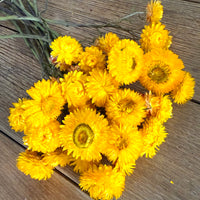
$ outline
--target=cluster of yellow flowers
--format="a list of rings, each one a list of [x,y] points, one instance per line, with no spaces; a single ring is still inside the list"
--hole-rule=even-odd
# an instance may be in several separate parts
[[[69,165],[74,167],[74,171],[80,173],[80,186],[83,190],[87,190],[92,198],[106,200],[120,197],[124,189],[125,176],[132,173],[138,158],[144,155],[151,158],[156,154],[167,135],[163,124],[172,116],[172,103],[170,96],[178,103],[183,103],[192,98],[194,91],[194,81],[189,72],[183,71],[184,65],[177,55],[168,49],[171,44],[172,39],[165,27],[160,21],[163,14],[163,8],[160,1],[151,1],[147,7],[147,20],[150,24],[145,26],[141,35],[141,48],[135,41],[128,39],[120,39],[115,33],[108,33],[103,37],[98,38],[93,46],[83,48],[79,42],[69,36],[59,37],[51,43],[51,60],[59,69],[66,72],[63,78],[57,79],[53,78],[46,80],[39,81],[27,91],[31,99],[19,99],[19,103],[14,103],[14,108],[10,109],[9,123],[15,131],[23,131],[25,135],[23,139],[24,143],[28,147],[26,151],[21,153],[17,161],[17,166],[21,171],[35,179],[45,179],[50,178],[55,167]],[[141,94],[123,86],[140,80],[140,82],[150,93]]]

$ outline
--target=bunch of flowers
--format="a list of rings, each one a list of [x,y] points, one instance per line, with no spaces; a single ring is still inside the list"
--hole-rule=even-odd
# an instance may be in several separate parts
[[[151,1],[147,7],[147,20],[149,24],[144,27],[141,35],[140,46],[134,41],[129,39],[120,39],[115,33],[108,33],[103,37],[98,38],[93,46],[83,48],[77,40],[68,36],[59,37],[51,43],[51,61],[59,69],[65,73],[63,78],[37,81],[27,92],[32,99],[19,99],[19,103],[14,103],[14,108],[10,108],[9,122],[14,131],[23,131],[25,135],[23,139],[24,143],[28,147],[26,151],[20,154],[17,160],[17,167],[27,175],[39,180],[50,178],[55,167],[69,165],[74,167],[74,171],[80,173],[80,187],[88,192],[93,199],[105,199],[120,198],[125,186],[125,176],[132,174],[138,158],[144,155],[150,158],[156,155],[160,145],[164,142],[167,135],[164,124],[172,115],[172,97],[176,103],[181,104],[192,98],[194,91],[194,81],[189,72],[183,71],[184,65],[180,58],[169,49],[173,39],[160,21],[163,14],[163,8],[160,1]],[[123,86],[137,81],[138,81],[150,92],[142,94]]]

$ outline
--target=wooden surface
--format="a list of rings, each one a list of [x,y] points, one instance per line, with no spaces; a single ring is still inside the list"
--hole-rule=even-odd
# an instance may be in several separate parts
[[[200,200],[200,124],[200,66],[200,1],[178,0],[163,0],[164,10],[164,17],[162,21],[171,32],[173,39],[173,43],[171,49],[180,56],[185,65],[185,70],[189,71],[196,80],[195,95],[193,100],[184,105],[179,106],[174,104],[173,117],[167,122],[166,127],[169,134],[164,144],[162,144],[159,153],[152,159],[148,159],[142,158],[138,160],[134,174],[126,178],[126,189],[120,199],[129,200]],[[0,199],[12,200],[13,199],[53,199],[89,199],[89,197],[77,187],[75,183],[78,183],[78,175],[74,173],[70,167],[58,168],[61,173],[55,172],[53,176],[50,180],[41,182],[32,180],[27,176],[17,170],[15,164],[18,153],[24,149],[18,144],[22,144],[22,133],[16,133],[10,129],[7,119],[12,102],[18,101],[18,98],[27,97],[26,90],[30,88],[38,79],[41,79],[41,68],[30,51],[25,45],[22,39],[10,39],[8,40],[0,40],[0,129],[1,133],[0,138]],[[101,23],[110,22],[118,19],[135,11],[145,11],[147,0],[94,0],[90,1],[86,0],[63,0],[57,1],[49,0],[48,9],[44,16],[50,19],[68,20],[73,22],[85,24],[92,23]],[[66,28],[59,26],[53,26],[53,28],[63,35],[67,34],[80,40],[84,40],[83,44],[91,44],[94,38],[98,37],[99,33],[96,29],[86,28]],[[135,16],[124,22],[121,25],[126,28],[132,28],[135,34],[132,36],[123,31],[109,28],[99,30],[103,32],[112,31],[118,34],[121,38],[128,37],[138,40],[142,29],[145,23],[144,17]],[[14,32],[5,27],[13,28],[10,24],[5,22],[0,24],[0,35],[13,34]],[[44,7],[44,1],[40,0],[39,4],[41,8]],[[175,184],[170,184],[171,180]]]

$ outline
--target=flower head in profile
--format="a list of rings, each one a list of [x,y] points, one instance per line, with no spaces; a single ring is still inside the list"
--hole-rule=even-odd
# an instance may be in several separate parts
[[[92,103],[94,103],[99,107],[103,107],[111,95],[115,93],[117,91],[118,85],[117,81],[106,71],[98,70],[99,69],[94,69],[87,78],[86,88],[88,93],[88,95],[91,99],[92,97]]]
[[[24,173],[24,174],[29,175],[32,177],[30,178],[41,180],[50,178],[53,173],[53,167],[43,162],[41,155],[40,155],[36,152],[26,150],[25,152],[20,153],[20,154],[17,160],[17,165],[18,169]]]
[[[108,132],[108,123],[106,119],[101,115],[96,113],[96,111],[88,108],[84,108],[86,109],[77,110],[67,115],[63,121],[64,125],[61,125],[60,137],[61,143],[63,147],[64,150],[68,150],[68,154],[72,154],[73,157],[77,159],[79,158],[83,160],[92,161],[93,160],[99,161],[101,158],[101,152],[105,147],[105,142],[103,139]]]
[[[10,108],[10,114],[8,118],[10,125],[12,128],[13,129],[17,132],[18,131],[24,131],[25,127],[25,121],[26,119],[24,115],[24,111],[23,104],[25,100],[26,102],[26,99],[19,99],[18,103],[13,103],[14,107],[15,108]]]
[[[109,71],[113,77],[115,77],[116,80],[122,84],[129,84],[138,80],[142,72],[143,64],[143,51],[137,43],[132,40],[126,39],[117,42],[111,50],[108,56],[108,67]]]
[[[59,165],[62,167],[63,167],[70,163],[73,159],[71,155],[68,155],[67,150],[63,151],[62,148],[57,148],[55,151],[43,154],[42,156],[43,162],[47,164],[48,165],[52,165],[50,166],[55,167]]]
[[[97,47],[93,46],[89,47],[86,47],[84,53],[83,51],[80,57],[80,60],[79,65],[82,70],[87,73],[91,71],[95,68],[96,69],[102,69],[102,71],[105,67],[105,56],[101,50]]]
[[[144,125],[142,130],[141,131],[142,136],[143,140],[143,146],[142,155],[146,154],[146,158],[147,157],[151,158],[156,155],[157,151],[159,150],[159,146],[164,142],[167,135],[167,132],[165,132],[165,128],[160,121],[156,118],[152,118],[148,120],[147,120]]]
[[[142,148],[143,143],[142,142],[142,138],[137,128],[134,128],[130,125],[121,125],[121,123],[118,127],[118,125],[112,125],[110,132],[107,139],[108,143],[107,147],[105,150],[105,154],[108,158],[108,159],[114,163],[117,161],[117,165],[116,166],[120,171],[124,172],[129,175],[131,174],[135,165],[135,161],[137,160],[140,155]]]
[[[60,123],[56,120],[52,120],[46,125],[37,127],[37,128],[31,126],[27,126],[26,130],[25,131],[25,135],[23,138],[24,144],[27,145],[29,150],[41,152],[45,153],[48,152],[53,152],[56,148],[60,147],[59,133],[60,129]]]
[[[149,2],[146,9],[146,16],[147,22],[154,23],[152,22],[157,23],[162,19],[163,15],[163,6],[161,5],[161,1],[159,0],[151,0],[150,4]]]
[[[165,30],[165,25],[164,25],[160,23],[153,23],[147,26],[147,24],[144,29],[142,31],[141,37],[140,41],[142,49],[146,52],[147,52],[155,48],[159,48],[168,49],[170,46],[172,42],[172,36],[169,36],[169,31],[167,30]]]
[[[153,49],[153,50],[145,54],[145,64],[143,70],[143,72],[140,78],[140,80],[141,84],[149,90],[150,90],[157,95],[159,95],[167,93],[175,89],[182,81],[184,77],[184,73],[182,70],[184,67],[182,60],[178,58],[178,56],[171,51],[170,50],[158,49]]]
[[[73,106],[76,107],[80,107],[84,106],[89,99],[89,98],[86,91],[85,85],[87,76],[83,74],[84,73],[76,70],[74,71],[67,73],[69,74],[64,75],[64,79],[60,79],[62,88],[62,91],[63,95],[67,102],[69,107]]]
[[[110,200],[114,197],[117,199],[120,197],[124,189],[125,181],[125,177],[123,173],[118,171],[117,170],[112,168],[112,166],[100,165],[98,168],[94,169],[90,169],[82,174],[80,177],[80,184],[79,184],[82,189],[88,191],[89,193],[91,198],[95,199]]]
[[[111,96],[106,105],[106,113],[108,118],[114,121],[118,124],[130,124],[133,126],[141,125],[140,124],[144,119],[146,115],[145,108],[145,103],[144,99],[141,95],[136,92],[132,91],[129,89],[123,89],[125,90],[120,90]]]
[[[171,95],[174,100],[175,103],[182,104],[186,103],[188,100],[192,99],[193,95],[194,95],[194,91],[195,83],[194,79],[189,72],[185,72],[184,78],[182,82],[181,82],[179,86],[172,91]]]
[[[23,107],[25,109],[24,114],[25,115],[27,124],[28,124],[35,127],[42,126],[46,125],[48,123],[52,120],[57,118],[61,113],[61,111],[65,103],[64,97],[62,95],[61,87],[59,83],[56,81],[44,80],[40,81],[39,81],[33,85],[35,86],[26,91],[33,98],[30,100],[28,100],[24,102]]]
[[[51,54],[55,59],[56,57],[56,62],[62,64],[60,65],[66,64],[66,68],[67,70],[67,65],[73,65],[71,64],[76,63],[79,61],[79,57],[83,50],[81,45],[80,44],[76,39],[72,38],[69,36],[60,36],[52,42],[50,46],[52,50]],[[65,67],[62,66],[62,70],[65,70]]]
[[[115,34],[111,32],[107,33],[106,33],[105,37],[101,37],[96,40],[95,43],[97,47],[98,47],[104,52],[108,54],[114,45],[119,41],[119,37]]]

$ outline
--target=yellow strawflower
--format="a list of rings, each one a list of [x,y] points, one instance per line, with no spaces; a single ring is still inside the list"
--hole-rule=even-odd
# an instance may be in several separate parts
[[[107,117],[112,120],[119,124],[121,123],[124,124],[130,124],[133,126],[141,125],[140,124],[144,119],[146,115],[145,108],[145,101],[143,97],[138,93],[130,90],[131,89],[126,89],[122,90],[119,90],[114,94],[110,98],[107,102],[106,107],[105,105]]]
[[[70,163],[73,159],[71,155],[68,155],[67,150],[63,151],[62,148],[58,148],[53,152],[43,154],[43,161],[44,163],[52,166],[53,167],[55,167],[59,165],[62,167],[63,167]]]
[[[10,108],[9,111],[10,109],[10,114],[8,118],[11,128],[15,130],[16,132],[20,131],[24,131],[26,125],[25,122],[26,119],[24,115],[24,111],[23,104],[26,100],[27,99],[19,99],[18,103],[13,103],[14,107],[15,108]]]
[[[112,166],[100,165],[98,168],[94,169],[90,169],[82,174],[80,177],[80,184],[79,184],[82,189],[88,191],[89,193],[91,198],[96,199],[107,200],[111,200],[114,196],[117,200],[120,197],[124,189],[125,181],[125,177],[123,173],[119,172],[112,168]]]
[[[175,103],[182,104],[186,103],[188,100],[192,99],[193,95],[194,95],[194,91],[195,83],[194,79],[189,72],[185,72],[185,75],[183,80],[180,85],[173,90],[171,94],[171,95],[173,98]]]
[[[101,50],[107,54],[108,54],[114,45],[119,41],[119,37],[115,34],[111,32],[108,33],[107,34],[106,32],[105,37],[101,37],[96,40],[95,42],[96,46],[100,48]]]
[[[66,116],[62,123],[65,125],[61,125],[60,137],[61,143],[63,147],[64,150],[68,150],[68,154],[70,154],[77,159],[80,157],[80,159],[90,161],[95,160],[99,161],[101,158],[101,152],[105,147],[105,141],[101,138],[104,138],[107,133],[108,135],[108,123],[106,119],[101,115],[96,113],[96,111],[88,108],[84,108],[86,109],[77,110],[70,114]]]
[[[160,23],[153,23],[147,26],[147,24],[144,29],[142,31],[141,37],[140,41],[142,49],[146,52],[147,52],[153,49],[158,48],[168,49],[172,43],[172,36],[169,36],[169,31],[167,30],[165,30],[165,25],[164,25]]]
[[[118,83],[115,80],[106,70],[104,71],[96,69],[94,69],[87,78],[86,88],[88,93],[88,95],[91,99],[92,97],[92,103],[94,103],[99,107],[104,107],[106,103],[110,96],[116,92],[118,87]]]
[[[41,152],[45,153],[48,152],[52,152],[61,145],[60,142],[59,138],[60,124],[58,121],[54,120],[51,120],[47,125],[39,127],[36,128],[28,125],[25,131],[25,135],[23,138],[24,144],[27,145],[29,150]]]
[[[53,173],[53,167],[43,162],[42,157],[36,152],[34,152],[26,150],[25,152],[20,153],[20,154],[17,160],[17,165],[18,169],[24,173],[24,174],[32,176],[31,177],[31,178],[40,180],[44,179],[45,180],[49,178],[50,178]]]
[[[143,149],[141,155],[144,155],[145,153],[146,157],[147,157],[151,158],[156,155],[157,151],[159,150],[159,146],[164,142],[167,135],[167,132],[165,132],[165,128],[160,121],[156,118],[152,118],[148,120],[147,120],[143,126],[143,128],[141,131],[142,136],[143,140]]]
[[[107,142],[108,144],[104,152],[108,159],[114,163],[117,161],[117,167],[120,171],[124,172],[129,175],[133,172],[133,169],[135,165],[135,161],[137,160],[141,153],[142,147],[143,145],[142,138],[137,128],[134,128],[130,125],[121,125],[121,123],[118,127],[118,125],[112,125],[110,132],[107,137]]]
[[[146,16],[147,22],[153,23],[152,22],[158,23],[162,18],[163,16],[163,6],[161,5],[161,1],[159,0],[151,0],[150,4],[149,2],[146,9]]]
[[[84,172],[90,170],[88,169],[92,169],[95,168],[98,163],[93,161],[82,160],[79,158],[77,159],[72,159],[72,163],[71,161],[70,166],[74,166],[74,170],[76,173],[80,173],[80,174]]]
[[[57,81],[53,82],[49,80],[44,80],[40,81],[39,81],[33,85],[35,86],[26,91],[32,98],[32,100],[28,100],[24,102],[23,107],[25,109],[24,114],[25,115],[27,124],[29,124],[34,127],[43,126],[50,122],[52,119],[56,119],[61,113],[61,111],[65,103],[64,97],[62,95],[61,86]]]
[[[79,65],[82,70],[87,73],[93,69],[102,69],[102,71],[105,67],[105,56],[101,50],[97,47],[93,46],[89,47],[86,47],[84,52],[81,54],[80,59]]]
[[[52,50],[51,54],[55,59],[56,57],[56,62],[61,64],[62,66],[61,70],[66,70],[68,66],[68,65],[72,65],[73,63],[77,63],[79,60],[80,54],[81,54],[83,50],[81,45],[76,39],[72,38],[69,36],[60,36],[52,42],[50,46]],[[67,65],[62,65],[65,64]]]
[[[69,107],[73,106],[76,107],[80,107],[84,106],[89,99],[89,98],[86,91],[85,85],[87,76],[83,74],[84,73],[76,70],[74,71],[67,73],[69,74],[64,75],[64,79],[60,79],[62,88],[62,91],[63,95],[67,102]]]
[[[111,50],[108,56],[108,66],[107,66],[112,76],[116,78],[116,80],[122,84],[129,84],[138,80],[142,72],[143,64],[143,51],[137,43],[132,40],[126,39],[117,42]]]
[[[140,81],[143,86],[157,95],[159,95],[167,93],[175,89],[182,81],[184,77],[184,73],[182,70],[184,67],[182,60],[178,58],[178,56],[171,51],[170,50],[158,49],[153,49],[153,50],[144,55],[145,60],[145,64],[143,70],[143,72],[140,78]]]
[[[168,95],[162,96],[156,96],[151,94],[151,91],[149,94],[145,94],[145,98],[147,109],[147,116],[149,117],[153,117],[157,118],[160,122],[164,123],[165,122],[170,118],[172,117],[172,112],[173,106],[172,108],[172,103]]]

